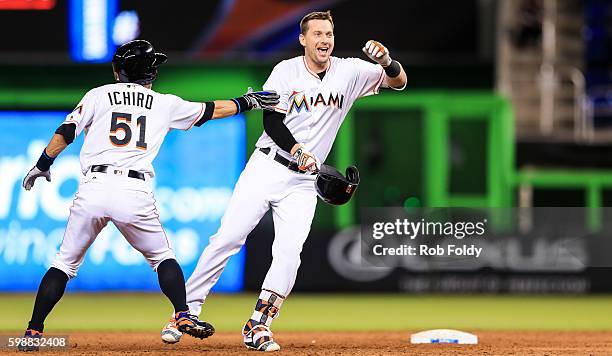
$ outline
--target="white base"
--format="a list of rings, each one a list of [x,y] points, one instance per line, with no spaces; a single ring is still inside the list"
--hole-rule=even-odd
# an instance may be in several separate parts
[[[411,335],[411,343],[414,344],[478,344],[478,339],[476,335],[456,330],[446,329],[436,329],[434,330],[430,330],[424,331]]]

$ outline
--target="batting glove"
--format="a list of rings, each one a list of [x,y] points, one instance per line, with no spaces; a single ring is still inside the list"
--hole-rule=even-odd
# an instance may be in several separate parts
[[[389,55],[389,51],[384,45],[377,41],[373,40],[369,40],[365,45],[362,50],[372,61],[376,62],[385,68],[391,64],[392,60]]]
[[[321,164],[320,160],[312,152],[306,151],[303,147],[299,147],[295,152],[293,156],[296,161],[299,170],[304,171],[316,173],[320,170]]]
[[[50,170],[44,171],[42,171],[35,166],[27,173],[27,174],[23,181],[22,186],[28,191],[32,188],[34,184],[36,179],[40,177],[45,177],[48,182],[51,182],[51,175]]]
[[[248,103],[251,109],[262,109],[267,110],[274,111],[274,107],[279,103],[280,96],[274,91],[260,91],[254,92],[252,88],[249,86],[247,93],[244,94],[243,97]]]

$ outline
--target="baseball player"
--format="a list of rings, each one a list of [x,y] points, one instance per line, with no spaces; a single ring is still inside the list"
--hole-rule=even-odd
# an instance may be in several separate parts
[[[263,87],[267,90],[275,90],[280,96],[280,102],[272,112],[264,112],[264,132],[257,142],[256,147],[237,183],[219,229],[203,252],[193,273],[187,282],[187,299],[191,314],[199,315],[206,296],[221,274],[229,258],[240,250],[248,235],[267,211],[272,208],[275,234],[272,250],[273,260],[265,279],[253,313],[243,327],[243,340],[247,348],[262,351],[277,351],[281,347],[274,341],[270,326],[273,319],[277,317],[282,304],[294,285],[300,261],[300,254],[310,229],[317,201],[313,175],[328,155],[340,126],[354,101],[361,97],[378,93],[380,87],[388,87],[400,90],[406,86],[406,75],[400,64],[390,58],[388,49],[377,41],[368,41],[362,51],[376,64],[353,58],[339,58],[331,56],[334,46],[333,20],[329,11],[310,13],[301,20],[299,40],[304,49],[304,55],[283,61],[276,65]],[[178,342],[181,335],[172,319],[162,330],[162,338],[168,342]]]
[[[35,302],[32,317],[25,333],[26,337],[40,338],[44,329],[44,320],[64,293],[68,280],[75,277],[87,250],[102,229],[111,221],[133,247],[142,253],[153,270],[157,272],[161,289],[171,302],[175,310],[174,319],[177,329],[196,338],[206,338],[214,333],[214,328],[188,312],[183,273],[161,224],[152,191],[152,182],[155,174],[152,164],[168,131],[172,129],[188,130],[209,120],[227,117],[246,110],[257,109],[270,109],[278,103],[278,94],[271,92],[250,92],[235,99],[199,103],[186,101],[174,95],[157,93],[151,89],[159,66],[167,60],[166,54],[156,53],[149,41],[135,40],[120,46],[113,57],[112,64],[116,83],[102,86],[90,90],[56,131],[34,167],[28,172],[22,186],[29,191],[39,176],[51,180],[50,168],[55,159],[82,131],[86,134],[80,156],[81,167],[84,175],[71,208],[64,236],[56,257],[40,283]],[[29,347],[23,346],[22,351],[37,350],[36,346]]]

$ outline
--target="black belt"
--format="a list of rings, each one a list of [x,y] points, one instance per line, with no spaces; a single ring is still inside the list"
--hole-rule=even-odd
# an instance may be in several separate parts
[[[274,157],[274,160],[279,163],[286,167],[290,170],[298,173],[305,174],[312,174],[312,173],[305,171],[299,170],[298,167],[297,163],[295,161],[291,161],[282,156],[277,153],[276,153]],[[267,147],[265,148],[259,148],[260,151],[267,155],[271,152],[271,148]]]
[[[128,177],[143,180],[145,180],[145,176],[144,173],[132,170],[128,170]],[[109,167],[105,165],[94,165],[90,168],[91,172],[95,172],[106,173]]]

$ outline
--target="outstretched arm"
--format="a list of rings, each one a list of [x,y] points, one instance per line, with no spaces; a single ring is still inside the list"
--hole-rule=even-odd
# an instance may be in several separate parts
[[[262,109],[272,111],[274,110],[274,106],[278,104],[279,100],[279,95],[273,91],[259,91],[255,92],[250,88],[243,96],[229,100],[217,100],[211,103],[206,103],[209,105],[213,104],[213,108],[210,119],[217,119],[227,117],[246,111],[256,109]]]
[[[211,120],[223,118],[235,115],[238,109],[235,103],[231,100],[216,100],[212,103],[214,104],[214,109],[211,118]]]

